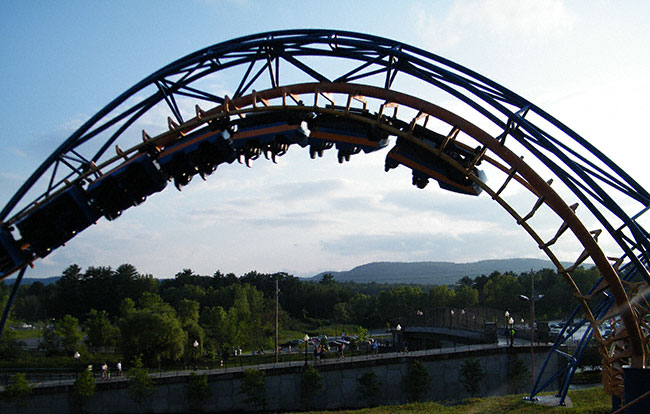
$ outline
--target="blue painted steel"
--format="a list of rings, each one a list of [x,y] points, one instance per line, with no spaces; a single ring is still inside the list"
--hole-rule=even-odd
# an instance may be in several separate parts
[[[21,251],[20,247],[9,231],[7,229],[0,227],[0,274],[9,273],[20,267],[25,265],[27,262],[27,256]]]
[[[26,266],[23,266],[19,272],[18,276],[14,282],[13,286],[7,301],[3,310],[2,316],[0,320],[0,340],[2,337],[2,333],[6,324],[7,319],[18,289],[26,270]]]
[[[560,405],[564,405],[565,400],[569,389],[571,379],[573,374],[577,368],[580,358],[588,345],[593,333],[592,329],[589,323],[586,319],[582,319],[574,323],[576,316],[581,313],[583,309],[579,306],[576,306],[557,337],[540,370],[538,371],[534,385],[529,395],[531,400],[552,385],[555,380],[562,378],[557,395],[560,397]],[[602,295],[602,299],[592,310],[596,319],[602,319],[610,310],[614,303],[613,297],[607,295]],[[567,365],[561,370],[542,380],[546,374],[545,372],[549,359],[555,354],[567,359]],[[585,325],[589,326],[582,335],[577,346],[573,354],[568,354],[560,350],[559,348],[566,345],[567,341],[578,331]],[[629,282],[639,275],[633,262],[629,262],[619,270],[619,274],[623,275],[621,279],[627,282]],[[603,279],[601,278],[591,287],[587,294],[588,295],[592,294],[600,286]]]
[[[188,55],[162,68],[131,87],[88,120],[53,152],[24,183],[0,212],[0,222],[6,233],[15,224],[25,240],[33,246],[27,254],[44,255],[87,226],[97,214],[88,206],[80,176],[108,157],[107,151],[145,114],[163,101],[177,122],[182,123],[183,115],[178,102],[178,98],[189,98],[211,104],[223,104],[227,98],[200,87],[198,81],[222,70],[241,67],[244,71],[233,97],[249,94],[260,79],[269,79],[271,87],[282,86],[279,69],[280,62],[290,65],[310,81],[323,82],[357,82],[379,80],[383,88],[392,89],[397,76],[406,76],[443,91],[465,104],[503,131],[499,139],[504,145],[515,139],[531,155],[539,160],[568,187],[625,253],[625,264],[649,284],[650,236],[637,220],[650,206],[650,194],[621,168],[586,140],[537,106],[504,87],[473,71],[439,56],[403,43],[381,37],[344,31],[303,29],[270,32],[247,36],[216,44]],[[200,151],[179,150],[185,139],[160,149],[162,154],[151,153],[152,159],[159,161],[163,171],[173,176],[177,187],[185,185],[194,174],[208,175],[219,162],[195,157]],[[75,184],[65,197],[80,215],[78,224],[72,216],[61,228],[45,223],[55,209],[53,196],[71,181]],[[314,65],[312,57],[324,59],[345,59],[354,64],[337,74],[327,75]],[[274,156],[287,149],[275,139],[238,152],[250,159],[264,151]],[[312,157],[333,146],[335,141],[314,139],[308,140]],[[10,271],[0,267],[0,278],[5,277],[22,263],[9,239],[6,255],[15,266]],[[341,140],[338,144],[340,161],[358,150]],[[212,152],[226,162],[236,153],[218,145]],[[36,229],[46,227],[62,234],[49,239],[39,235]],[[461,178],[443,184],[449,189],[457,188]],[[100,144],[87,147],[97,150],[82,150],[82,145],[92,140]],[[459,159],[466,162],[473,154],[458,152]],[[146,192],[130,200],[134,204],[156,185],[151,184]],[[446,177],[452,174],[438,164],[438,173]],[[418,171],[415,185],[423,185],[424,177]],[[46,201],[33,211],[32,200]],[[415,126],[412,133],[417,134],[421,131]],[[353,125],[346,125],[348,132],[353,130]],[[42,194],[35,188],[46,188]],[[180,161],[172,160],[181,153]]]

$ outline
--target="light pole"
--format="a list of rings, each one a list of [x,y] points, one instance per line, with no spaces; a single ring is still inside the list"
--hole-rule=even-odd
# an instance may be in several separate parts
[[[194,353],[195,371],[197,368],[197,355],[199,343],[197,340],[195,340],[192,345],[193,345]]]
[[[309,337],[306,333],[304,337],[305,353],[305,368],[308,364],[308,356],[307,358],[308,350],[308,345]]]
[[[395,351],[398,352],[399,352],[400,335],[401,333],[402,328],[400,324],[398,323],[395,328],[396,332],[394,344],[395,344]]]
[[[76,363],[80,358],[80,353],[78,351],[75,351],[74,355],[73,353],[73,357],[75,361],[75,365],[76,365]],[[76,367],[75,366],[75,371],[76,371]]]
[[[545,295],[534,295],[534,284],[532,276],[531,279],[531,287],[532,293],[531,298],[525,295],[519,295],[519,299],[524,301],[528,301],[530,308],[530,336],[531,370],[531,377],[532,387],[534,387],[535,381],[534,351],[534,344],[535,322],[535,302],[542,298]]]
[[[278,281],[279,276],[276,276],[275,285],[275,363],[277,364],[279,360],[279,290],[279,279]]]

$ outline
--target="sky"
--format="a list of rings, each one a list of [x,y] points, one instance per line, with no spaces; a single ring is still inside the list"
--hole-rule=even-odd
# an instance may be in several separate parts
[[[509,88],[549,112],[602,150],[646,188],[650,188],[647,164],[650,134],[644,123],[650,108],[650,49],[649,3],[644,1],[478,0],[432,1],[299,1],[209,0],[169,1],[51,2],[7,0],[0,3],[0,202],[3,207],[20,185],[76,128],[125,90],[166,64],[202,48],[240,36],[274,30],[301,28],[332,28],[374,34],[414,45],[459,63]],[[133,264],[141,272],[164,278],[189,267],[199,274],[284,271],[299,276],[310,276],[326,270],[346,270],[372,261],[445,261],[466,262],[485,259],[543,256],[535,244],[498,205],[484,195],[474,199],[439,190],[434,182],[422,191],[412,186],[409,169],[383,172],[384,153],[369,154],[339,166],[335,152],[311,161],[306,150],[293,149],[275,165],[263,159],[250,168],[237,164],[222,167],[205,182],[195,179],[179,193],[171,186],[112,222],[103,219],[45,258],[37,261],[26,277],[55,276],[73,262],[83,267]],[[561,260],[572,260],[577,254],[568,247]]]

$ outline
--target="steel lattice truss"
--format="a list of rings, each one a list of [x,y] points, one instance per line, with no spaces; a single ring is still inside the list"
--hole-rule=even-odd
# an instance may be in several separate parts
[[[0,239],[7,261],[0,270],[0,279],[19,269],[16,289],[26,265],[60,245],[86,226],[75,227],[64,237],[39,251],[29,236],[27,222],[45,211],[62,194],[74,194],[74,203],[85,202],[88,193],[106,177],[119,173],[134,160],[150,159],[151,168],[165,170],[180,189],[198,169],[176,175],[164,168],[165,155],[199,139],[206,125],[221,132],[220,138],[236,146],[235,152],[249,161],[268,151],[275,158],[294,142],[243,144],[246,124],[255,114],[274,117],[288,124],[316,119],[336,119],[339,125],[370,130],[382,136],[395,136],[401,149],[421,161],[426,158],[444,166],[439,176],[417,163],[408,165],[406,158],[392,157],[391,168],[400,163],[414,170],[414,184],[423,187],[430,177],[451,187],[465,180],[472,180],[464,188],[485,192],[505,209],[553,261],[570,286],[578,302],[574,316],[576,328],[587,322],[589,329],[573,354],[564,351],[563,344],[573,333],[564,329],[551,352],[567,357],[567,367],[557,373],[540,372],[532,397],[559,377],[566,378],[560,391],[564,396],[579,357],[592,333],[599,342],[610,393],[621,395],[620,365],[629,362],[636,366],[645,366],[648,331],[645,321],[647,303],[641,297],[649,281],[650,239],[639,221],[650,206],[650,194],[615,163],[572,130],[529,101],[481,75],[432,53],[392,40],[364,34],[329,30],[289,30],[251,35],[210,46],[167,65],[127,90],[86,122],[53,152],[21,187],[0,213]],[[589,258],[604,276],[589,292],[581,292],[570,276],[573,270]],[[335,138],[317,149],[313,130],[308,143],[312,157],[336,143],[340,162],[362,149],[375,150],[377,140],[351,150]],[[559,239],[572,238],[582,251],[572,266],[563,266],[554,250]],[[558,228],[549,234],[535,230],[533,216],[545,208],[557,217]],[[517,185],[533,197],[533,207],[510,204],[507,189]],[[143,132],[144,118],[162,114],[161,133]],[[604,320],[617,319],[619,327],[612,336],[603,337],[598,329]],[[607,236],[615,251],[605,253],[597,241]],[[219,162],[233,162],[227,157],[209,163],[202,175],[211,173]],[[165,186],[161,185],[131,204],[135,205]],[[229,83],[229,96],[214,85]],[[490,185],[476,167],[485,165]],[[103,213],[112,220],[121,212]],[[585,227],[596,223],[601,227],[590,231]]]

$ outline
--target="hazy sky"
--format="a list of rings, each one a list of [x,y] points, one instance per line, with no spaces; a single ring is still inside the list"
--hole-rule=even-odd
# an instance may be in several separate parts
[[[201,48],[247,34],[291,28],[333,28],[375,34],[408,43],[443,56],[491,78],[533,102],[564,122],[616,161],[646,188],[650,188],[647,159],[650,148],[650,133],[644,122],[648,118],[650,89],[650,3],[643,1],[478,0],[436,1],[254,1],[250,0],[55,2],[5,0],[0,3],[0,204],[2,207],[36,167],[83,122],[125,90],[164,65]],[[310,161],[307,150],[293,149],[275,165],[262,159],[249,168],[238,164],[222,167],[205,182],[195,179],[180,193],[171,186],[113,222],[103,219],[29,270],[27,277],[53,276],[73,262],[82,266],[134,264],[140,272],[166,278],[187,267],[203,275],[215,272],[282,271],[305,277],[324,270],[345,270],[370,261],[469,261],[492,258],[543,257],[533,243],[489,197],[470,198],[441,191],[434,182],[422,191],[410,185],[410,171],[404,168],[383,173],[384,153],[360,156],[340,166],[333,151],[322,159]],[[569,251],[563,260],[573,260]]]

